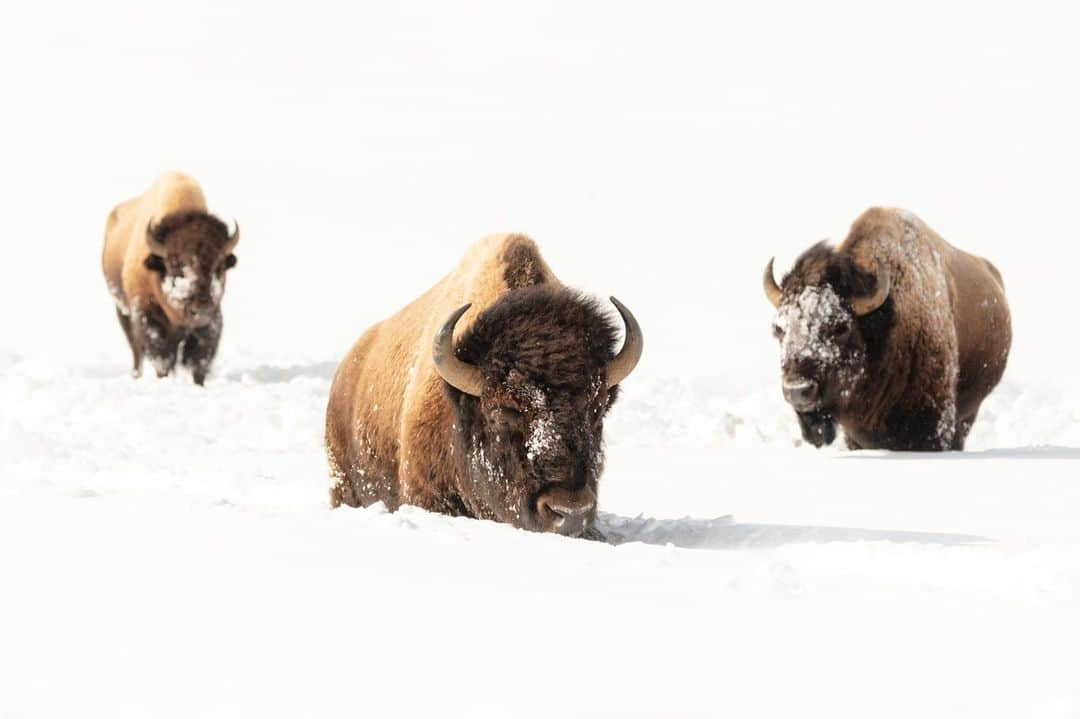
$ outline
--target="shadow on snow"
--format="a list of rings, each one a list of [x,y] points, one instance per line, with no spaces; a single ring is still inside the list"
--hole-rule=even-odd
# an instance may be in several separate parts
[[[1080,448],[1047,445],[1026,447],[1004,448],[956,452],[915,452],[857,451],[842,455],[843,460],[947,460],[951,461],[1004,459],[1017,460],[1080,460]]]
[[[774,548],[790,544],[819,544],[835,542],[881,542],[927,544],[954,546],[970,545],[994,541],[982,536],[946,533],[769,524],[739,524],[730,515],[711,519],[684,518],[680,519],[631,518],[600,512],[595,526],[608,543],[615,545],[636,542],[662,546],[671,545],[682,548],[719,549]]]

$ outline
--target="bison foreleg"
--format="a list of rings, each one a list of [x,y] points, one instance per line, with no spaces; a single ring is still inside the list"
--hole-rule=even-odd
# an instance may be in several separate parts
[[[207,325],[192,331],[185,340],[181,349],[181,363],[192,372],[194,382],[198,385],[203,385],[213,359],[216,354],[222,328],[220,316]]]
[[[155,368],[157,378],[163,378],[169,375],[173,370],[177,361],[176,344],[174,344],[170,347],[152,347],[148,346],[146,351],[147,357]]]
[[[958,451],[963,451],[966,439],[975,421],[978,411],[978,407],[973,413],[957,422],[956,430],[952,440],[952,444],[951,449]]]
[[[173,369],[176,362],[180,336],[169,324],[163,312],[155,306],[151,306],[147,310],[133,313],[131,327],[132,331],[133,345],[137,352],[151,361],[159,378],[167,376]]]
[[[132,375],[137,378],[141,375],[142,356],[140,348],[133,335],[132,323],[130,314],[122,310],[118,307],[116,310],[117,316],[125,335],[132,353],[133,361]]]
[[[893,409],[886,421],[884,436],[888,438],[880,447],[900,451],[943,451],[960,448],[956,445],[957,432],[958,428],[953,407],[947,398],[943,401],[934,400],[925,402],[922,406],[898,406]],[[963,441],[961,436],[960,447]]]

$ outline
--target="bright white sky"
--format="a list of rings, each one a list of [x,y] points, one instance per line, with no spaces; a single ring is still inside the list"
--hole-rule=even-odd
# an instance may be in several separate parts
[[[231,345],[255,352],[337,358],[363,329],[420,293],[451,267],[469,243],[488,232],[517,229],[534,235],[564,280],[600,295],[616,294],[634,310],[648,333],[647,372],[775,376],[776,353],[759,274],[771,254],[784,266],[803,248],[825,236],[840,240],[849,222],[870,204],[907,206],[959,247],[988,256],[1003,270],[1017,326],[1013,371],[1038,374],[1075,368],[1068,322],[1078,261],[1076,211],[1080,157],[1077,12],[1071,3],[811,3],[443,2],[274,4],[201,0],[165,6],[145,2],[25,3],[7,10],[0,37],[5,109],[0,124],[0,191],[5,199],[4,347],[28,355],[78,348],[88,361],[128,361],[97,266],[104,218],[115,203],[141,191],[163,168],[185,169],[202,181],[214,212],[240,220],[243,237],[226,304],[225,353]]]

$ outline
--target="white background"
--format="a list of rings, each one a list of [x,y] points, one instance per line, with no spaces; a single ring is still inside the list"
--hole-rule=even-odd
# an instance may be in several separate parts
[[[363,328],[410,300],[448,269],[469,243],[489,232],[513,230],[533,234],[564,279],[591,292],[620,295],[649,329],[648,370],[743,375],[775,360],[758,279],[768,257],[778,254],[782,265],[819,238],[841,239],[853,217],[872,204],[908,207],[955,244],[990,257],[1004,272],[1017,320],[1014,366],[1041,373],[1071,369],[1064,319],[1078,255],[1075,209],[1080,146],[1075,18],[1069,3],[664,3],[305,3],[301,6],[239,2],[131,3],[24,3],[10,11],[0,32],[5,94],[2,143],[7,273],[0,302],[13,311],[10,343],[29,352],[45,347],[124,356],[109,334],[113,320],[95,272],[105,218],[114,203],[140,192],[165,168],[185,169],[202,181],[214,212],[242,221],[243,249],[228,301],[228,332],[234,346],[311,348],[339,355]]]

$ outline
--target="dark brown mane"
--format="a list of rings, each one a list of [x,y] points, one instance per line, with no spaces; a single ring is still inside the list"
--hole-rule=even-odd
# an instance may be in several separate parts
[[[481,315],[457,343],[456,353],[460,359],[482,367],[495,382],[504,379],[511,368],[525,373],[540,384],[554,388],[587,388],[595,379],[593,375],[604,367],[615,354],[618,332],[612,319],[601,310],[597,302],[565,287],[541,284],[510,291]]]
[[[876,286],[876,281],[873,275],[858,266],[850,255],[837,251],[825,241],[821,241],[802,253],[796,261],[794,267],[783,279],[782,286],[785,291],[791,291],[797,294],[804,286],[826,284],[831,286],[839,297],[847,299],[853,296],[872,293]]]
[[[200,211],[181,211],[171,213],[162,218],[159,222],[151,227],[152,236],[159,242],[167,245],[170,237],[182,229],[185,236],[199,237],[211,240],[214,245],[211,249],[218,250],[229,239],[229,230],[225,223],[216,217],[208,213]]]
[[[505,266],[504,278],[508,287],[513,289],[540,284],[544,282],[543,262],[538,257],[534,246],[529,243],[520,241],[510,243],[503,255],[503,261]]]

